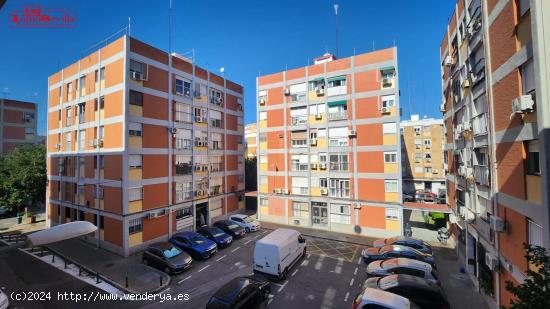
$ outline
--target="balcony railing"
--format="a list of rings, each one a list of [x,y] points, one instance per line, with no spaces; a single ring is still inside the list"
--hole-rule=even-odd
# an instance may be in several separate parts
[[[472,118],[472,123],[473,135],[479,135],[486,134],[487,132],[487,117],[486,113],[484,113]]]
[[[346,110],[340,110],[342,111],[328,113],[328,119],[331,120],[344,120],[348,118],[348,115]]]
[[[486,185],[487,187],[490,183],[489,172],[488,166],[487,166],[478,165],[474,166],[474,173],[475,181],[481,185]]]
[[[306,124],[308,120],[308,116],[306,115],[302,115],[298,116],[294,116],[291,118],[291,122],[293,126],[294,125]]]
[[[181,202],[187,200],[192,199],[193,195],[193,191],[176,191],[176,202]]]
[[[210,171],[213,172],[219,172],[223,170],[222,163],[210,163]]]
[[[210,195],[217,195],[221,194],[221,185],[216,185],[218,186],[214,186],[210,187]]]
[[[343,138],[337,138],[329,139],[329,146],[348,146],[349,142],[347,138],[341,137]]]
[[[176,139],[176,141],[175,148],[178,149],[183,150],[187,149],[188,150],[192,148],[192,140],[190,139]]]
[[[292,171],[307,171],[309,166],[309,164],[305,163],[293,163],[292,166]]]
[[[333,197],[345,198],[349,198],[350,193],[350,189],[331,188],[330,189],[330,196]]]
[[[192,165],[189,163],[179,163],[181,164],[176,164],[175,168],[176,170],[176,175],[187,175],[192,173]]]
[[[176,122],[185,123],[192,123],[192,117],[193,117],[191,113],[180,111],[176,111],[175,114],[175,120]]]
[[[347,162],[330,162],[330,170],[333,171],[348,171],[349,169],[349,163]]]

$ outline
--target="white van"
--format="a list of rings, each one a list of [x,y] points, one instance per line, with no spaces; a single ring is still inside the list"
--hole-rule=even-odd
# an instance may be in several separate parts
[[[301,257],[306,255],[306,242],[304,237],[298,232],[291,229],[279,228],[269,234],[256,242],[254,252],[254,272],[260,273],[280,280],[285,279],[290,269]]]

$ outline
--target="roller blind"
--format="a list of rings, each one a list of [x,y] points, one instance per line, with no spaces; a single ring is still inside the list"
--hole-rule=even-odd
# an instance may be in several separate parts
[[[291,85],[290,86],[289,88],[291,93],[298,93],[305,92],[307,88],[306,87],[306,83],[301,83],[297,84]]]

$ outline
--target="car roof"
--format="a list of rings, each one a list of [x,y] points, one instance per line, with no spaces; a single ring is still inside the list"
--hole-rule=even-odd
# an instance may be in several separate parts
[[[242,289],[251,284],[254,280],[250,278],[244,277],[238,277],[233,279],[220,288],[213,296],[227,302],[230,302],[236,298]]]
[[[233,217],[239,218],[243,219],[248,217],[247,215],[241,214],[234,214],[230,216],[230,218]]]
[[[411,302],[406,298],[383,290],[372,288],[366,288],[363,293],[363,299],[382,305],[388,305],[394,308],[409,308]]]
[[[299,234],[300,233],[296,231],[291,229],[282,228],[278,228],[264,237],[259,240],[258,239],[258,243],[271,244],[277,244],[283,241],[285,241],[289,239],[289,238]]]
[[[383,251],[404,251],[415,252],[419,252],[413,248],[401,245],[387,245],[381,248],[381,250],[385,248],[387,249]]]
[[[158,243],[154,243],[150,245],[149,244],[149,248],[154,248],[158,249],[162,251],[163,250],[169,250],[174,247],[173,244],[172,244],[168,242],[156,242]]]
[[[406,258],[396,258],[394,259],[389,259],[391,260],[395,260],[397,261],[396,266],[413,268],[420,269],[425,269],[430,271],[432,270],[432,266],[428,263],[422,261]]]
[[[383,278],[383,279],[388,280],[396,281],[398,286],[407,286],[426,290],[430,290],[436,292],[441,292],[441,291],[438,285],[430,281],[420,277],[410,275],[402,274],[396,275],[390,275]]]

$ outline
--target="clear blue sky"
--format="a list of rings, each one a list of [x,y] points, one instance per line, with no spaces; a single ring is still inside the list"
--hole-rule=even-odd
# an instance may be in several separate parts
[[[223,65],[227,78],[245,85],[245,123],[255,122],[255,79],[259,72],[265,74],[306,65],[313,58],[335,49],[335,21],[332,6],[335,0],[220,1],[210,0],[193,1],[173,0],[173,51],[183,53],[195,48],[197,64],[217,72]],[[82,51],[126,25],[128,17],[132,17],[132,35],[163,50],[168,49],[168,0],[148,1],[113,1],[53,0],[39,1],[43,6],[68,8],[78,19],[77,27],[70,29],[17,29],[8,27],[10,12],[37,1],[9,0],[0,12],[0,91],[9,87],[8,98],[39,102],[39,132],[44,134],[46,125],[47,77],[61,67],[77,60]],[[454,0],[392,0],[340,0],[340,57],[351,56],[354,48],[357,54],[373,50],[384,48],[393,46],[394,40],[398,49],[403,118],[409,117],[409,94],[413,113],[441,118],[438,108],[441,101],[439,46],[455,4]]]

